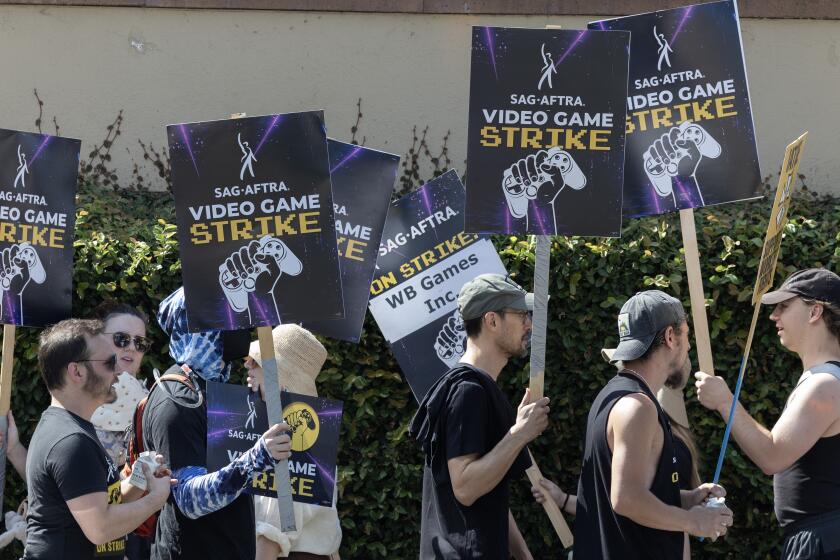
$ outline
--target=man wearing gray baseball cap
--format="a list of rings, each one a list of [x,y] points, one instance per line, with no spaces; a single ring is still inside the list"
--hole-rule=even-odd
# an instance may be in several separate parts
[[[496,274],[483,274],[468,282],[459,290],[458,305],[467,337],[466,350],[460,362],[440,378],[426,394],[408,432],[422,444],[424,456],[420,559],[506,559],[512,556],[519,560],[532,559],[531,554],[509,510],[509,481],[522,477],[530,462],[526,446],[548,426],[548,397],[532,403],[527,389],[516,412],[495,382],[510,358],[527,355],[530,338],[533,297],[509,278]]]
[[[742,450],[765,473],[774,476],[774,503],[776,516],[785,533],[782,555],[784,560],[840,558],[840,416],[840,276],[825,269],[816,268],[797,271],[789,276],[778,290],[763,295],[761,303],[775,306],[769,317],[775,324],[781,345],[799,356],[804,372],[800,376],[777,423],[770,431],[758,423],[741,405],[737,405],[732,423],[731,434]],[[703,406],[716,411],[727,421],[733,397],[723,378],[696,372],[697,397]]]
[[[643,559],[680,560],[683,556],[683,532],[699,536],[716,538],[724,534],[732,522],[732,513],[727,507],[707,508],[702,505],[707,498],[726,494],[719,485],[702,484],[693,490],[679,490],[679,469],[669,422],[655,395],[662,386],[680,387],[688,374],[685,365],[690,347],[685,310],[678,300],[657,289],[637,293],[624,304],[618,316],[619,343],[610,362],[623,361],[624,367],[597,395],[588,415],[583,462],[579,481],[575,530],[575,560],[628,560]]]

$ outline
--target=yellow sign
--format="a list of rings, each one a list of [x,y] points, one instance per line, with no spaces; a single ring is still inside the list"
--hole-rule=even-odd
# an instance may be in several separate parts
[[[779,253],[783,232],[788,219],[788,212],[798,171],[802,151],[808,133],[806,132],[786,147],[778,185],[765,239],[752,301],[754,305],[758,303],[763,295],[771,289]]]
[[[320,427],[319,419],[316,412],[308,405],[302,402],[294,402],[284,408],[284,421],[291,427],[291,446],[293,451],[298,452],[305,451],[314,445],[318,438]]]

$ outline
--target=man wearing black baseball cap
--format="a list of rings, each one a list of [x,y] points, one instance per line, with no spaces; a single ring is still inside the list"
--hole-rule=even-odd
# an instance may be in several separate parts
[[[731,512],[726,507],[708,508],[702,505],[707,497],[722,497],[725,493],[719,485],[703,484],[693,490],[679,490],[679,468],[669,422],[655,395],[662,386],[681,387],[688,373],[685,367],[690,346],[685,310],[678,300],[657,289],[636,293],[622,306],[618,319],[619,344],[611,358],[612,363],[622,360],[624,367],[597,395],[588,415],[583,461],[578,489],[574,560],[679,560],[683,558],[684,533],[714,538],[723,535],[732,522]]]
[[[774,502],[777,519],[785,531],[782,559],[840,558],[840,420],[840,277],[827,270],[819,268],[798,271],[789,276],[778,290],[764,294],[761,303],[775,306],[769,318],[774,321],[782,346],[798,355],[804,370],[788,399],[784,411],[772,430],[768,430],[753,419],[741,405],[737,405],[732,424],[732,436],[741,448],[765,473],[774,475]],[[705,407],[717,411],[727,421],[733,397],[723,379],[699,371],[695,374],[698,398]]]
[[[509,480],[520,478],[531,463],[525,446],[548,426],[548,397],[531,403],[528,389],[516,412],[495,382],[509,359],[527,355],[530,338],[533,297],[506,276],[485,273],[466,283],[459,293],[458,304],[467,336],[466,351],[458,364],[437,381],[426,394],[410,427],[410,434],[422,444],[424,456],[420,559],[506,559],[512,556],[519,560],[533,558],[509,510]]]

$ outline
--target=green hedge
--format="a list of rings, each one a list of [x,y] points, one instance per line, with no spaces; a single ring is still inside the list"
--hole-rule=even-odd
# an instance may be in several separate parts
[[[546,394],[552,397],[551,426],[532,448],[543,472],[566,488],[574,487],[580,464],[582,434],[590,401],[613,372],[599,357],[599,348],[616,343],[615,318],[622,302],[636,291],[655,286],[677,295],[689,306],[677,215],[626,222],[621,239],[555,238],[552,248]],[[421,457],[416,445],[406,437],[407,424],[417,408],[392,356],[369,316],[360,345],[325,340],[330,357],[319,379],[319,392],[346,402],[340,453],[340,512],[344,535],[341,553],[344,559],[417,558],[421,485]],[[180,267],[170,195],[96,188],[87,183],[79,193],[73,314],[85,315],[106,296],[136,304],[152,315],[161,299],[180,284]],[[716,369],[734,383],[751,315],[750,299],[771,201],[767,199],[699,210],[696,217]],[[694,543],[695,557],[777,558],[781,537],[772,515],[772,482],[732,446],[722,478],[737,520],[728,537],[716,543]],[[804,193],[796,194],[776,280],[797,268],[822,265],[836,270],[840,251],[835,249],[840,212],[837,200]],[[759,322],[742,397],[749,410],[767,426],[773,423],[801,369],[796,358],[781,348],[765,312]],[[12,406],[26,442],[49,399],[36,370],[36,329],[18,329]],[[536,558],[557,558],[561,549],[541,509],[533,504],[525,481],[514,487],[513,511]],[[691,400],[688,409],[702,452],[702,476],[710,479],[723,429],[723,422]],[[533,253],[525,240],[499,236],[494,241],[508,269],[525,285],[532,285]],[[506,367],[499,382],[515,404],[527,382],[527,362],[521,360]],[[155,325],[149,331],[155,342],[143,372],[168,365],[166,340]],[[8,475],[5,510],[16,506],[25,493],[19,477]],[[2,558],[16,558],[22,550],[17,545],[6,550]]]

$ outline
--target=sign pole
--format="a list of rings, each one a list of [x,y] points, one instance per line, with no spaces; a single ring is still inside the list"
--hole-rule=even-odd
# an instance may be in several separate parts
[[[264,377],[265,396],[269,426],[283,422],[281,391],[276,361],[271,327],[265,326],[257,328],[262,366]],[[296,530],[288,464],[288,460],[284,459],[275,463],[275,481],[281,524],[281,530],[285,533]]]
[[[2,361],[0,368],[0,433],[4,435],[3,443],[0,447],[0,507],[2,507],[5,490],[6,455],[8,440],[8,429],[7,414],[10,409],[15,340],[16,326],[11,324],[3,324]]]
[[[539,235],[536,239],[534,279],[534,306],[531,336],[530,368],[529,385],[531,402],[543,398],[544,390],[545,357],[547,321],[548,283],[550,259],[551,236]],[[543,491],[539,481],[543,477],[533,457],[529,452],[532,466],[525,471],[532,485],[540,489],[545,498],[543,506],[557,534],[565,549],[573,545],[573,536],[558,506],[547,492]]]
[[[681,228],[685,257],[686,270],[688,279],[694,333],[700,369],[710,375],[714,375],[714,368],[711,349],[710,336],[705,305],[705,297],[700,269],[699,254],[693,209],[682,209],[680,213]]]
[[[271,326],[262,326],[257,329],[264,379],[264,389],[269,427],[283,422],[283,408],[280,387],[280,383],[274,349],[272,330]],[[295,521],[288,463],[288,459],[275,462],[275,484],[277,491],[277,500],[282,532],[287,533],[297,530]],[[235,113],[230,115],[232,119],[247,117],[246,113]]]
[[[536,239],[534,276],[534,305],[531,336],[530,367],[529,382],[531,401],[540,400],[544,395],[545,355],[546,347],[548,284],[550,258],[551,236],[539,235]]]
[[[574,539],[569,527],[566,522],[559,507],[547,491],[541,486],[540,481],[543,478],[540,470],[534,459],[533,455],[529,453],[532,464],[526,471],[529,480],[533,486],[539,489],[545,499],[543,505],[546,513],[564,548],[568,548],[572,546]]]

